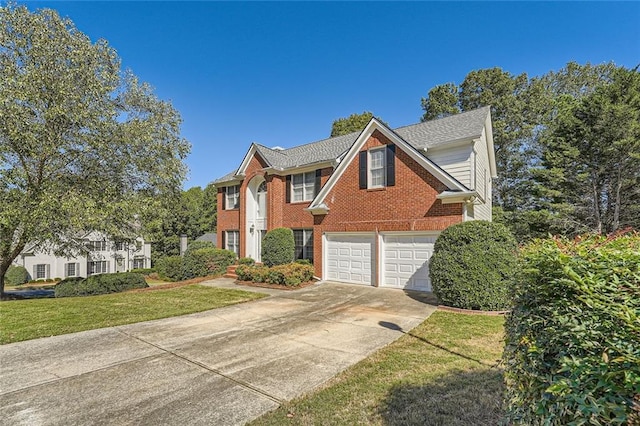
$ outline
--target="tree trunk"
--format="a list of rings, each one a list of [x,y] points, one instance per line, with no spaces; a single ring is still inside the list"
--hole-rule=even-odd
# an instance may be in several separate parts
[[[602,232],[602,224],[600,204],[600,194],[598,190],[597,184],[595,181],[595,177],[593,177],[594,180],[592,184],[593,196],[594,218],[595,216],[596,233],[601,234]]]
[[[622,169],[620,166],[618,169],[616,186],[615,187],[615,197],[613,217],[612,226],[612,232],[615,232],[619,227],[620,206],[621,202],[622,177]]]
[[[0,300],[2,300],[5,298],[4,287],[4,280],[6,272],[7,271],[10,264],[8,265],[3,264],[5,263],[0,263]]]

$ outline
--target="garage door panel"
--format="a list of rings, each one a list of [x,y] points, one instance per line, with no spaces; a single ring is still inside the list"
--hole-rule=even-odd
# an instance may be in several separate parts
[[[382,242],[383,257],[384,261],[381,270],[382,278],[380,286],[398,288],[431,291],[431,287],[429,275],[429,260],[433,252],[433,245],[437,237],[433,235],[417,235],[383,235]]]
[[[372,254],[375,241],[373,234],[356,235],[352,234],[327,234],[327,260],[327,277],[330,279],[349,283],[372,284],[373,258]]]

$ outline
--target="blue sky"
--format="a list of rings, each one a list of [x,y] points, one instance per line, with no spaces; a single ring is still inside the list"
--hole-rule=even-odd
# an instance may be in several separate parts
[[[372,2],[285,2],[86,2],[26,1],[30,9],[49,7],[68,17],[93,40],[104,38],[119,52],[123,65],[154,87],[159,97],[171,101],[183,116],[182,134],[192,143],[192,152],[187,161],[191,172],[183,187],[203,186],[237,167],[252,141],[268,146],[290,147],[328,137],[334,119],[369,110],[394,127],[418,122],[422,114],[420,101],[432,86],[448,82],[461,83],[468,71],[497,66],[514,74],[538,75],[561,68],[569,61],[599,63],[611,61],[630,68],[640,63],[640,2]]]

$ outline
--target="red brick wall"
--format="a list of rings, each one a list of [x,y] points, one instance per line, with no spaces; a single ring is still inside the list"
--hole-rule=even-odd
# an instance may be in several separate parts
[[[217,206],[218,210],[217,219],[217,246],[224,249],[223,232],[229,230],[240,230],[240,212],[238,209],[228,210],[223,209],[224,199],[225,193],[224,188],[220,187],[217,194]]]

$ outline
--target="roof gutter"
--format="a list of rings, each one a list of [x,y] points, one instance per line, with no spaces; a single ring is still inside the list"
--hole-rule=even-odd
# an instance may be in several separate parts
[[[461,203],[461,202],[468,203],[473,202],[478,196],[477,191],[444,191],[436,196],[436,198],[441,200],[442,204]]]

